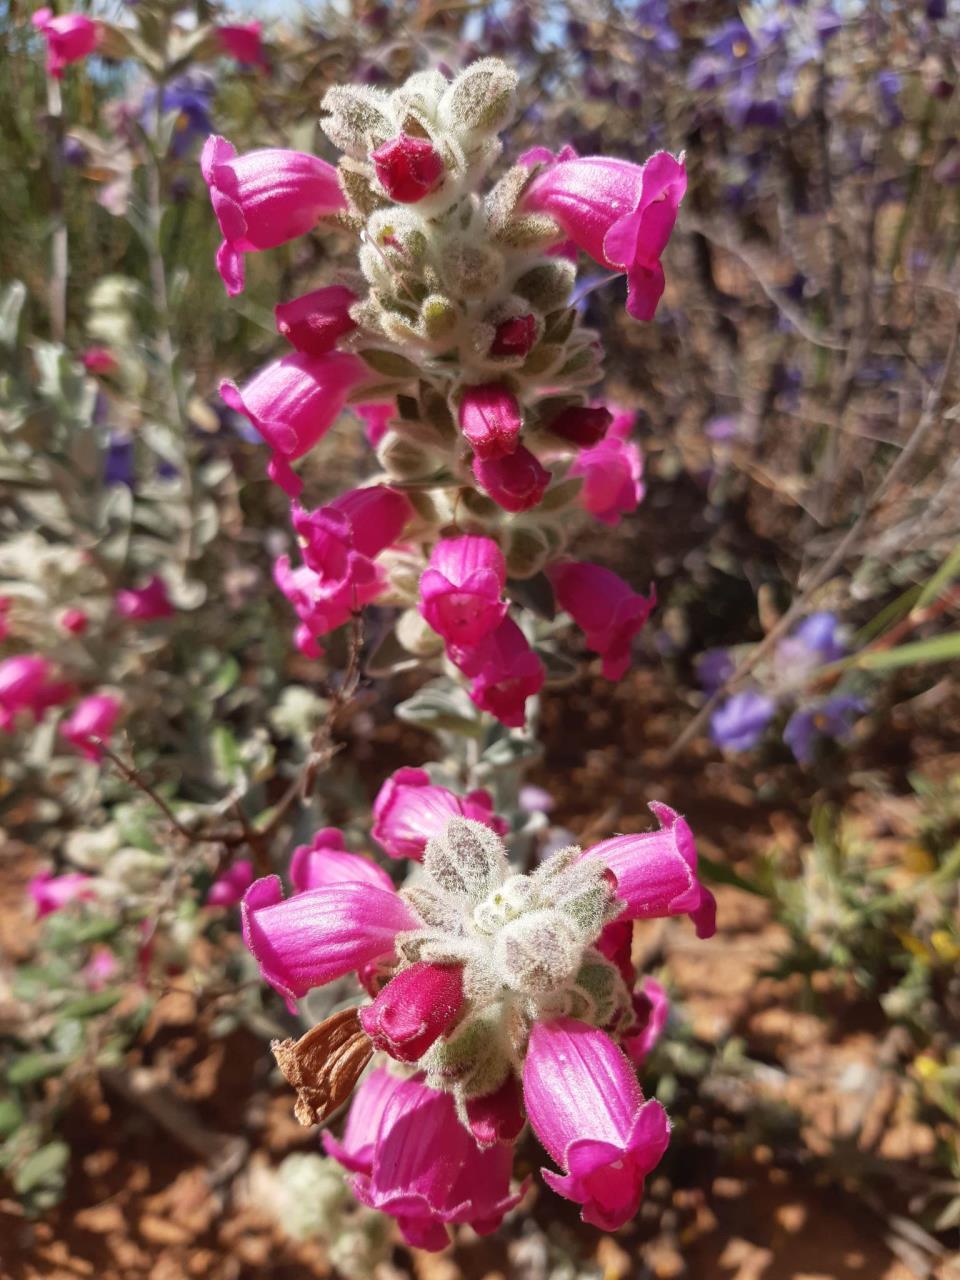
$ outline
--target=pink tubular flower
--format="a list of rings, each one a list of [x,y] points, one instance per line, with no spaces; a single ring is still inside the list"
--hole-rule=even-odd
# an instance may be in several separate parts
[[[522,445],[518,445],[514,452],[508,456],[487,460],[475,456],[473,463],[473,473],[478,484],[490,498],[505,510],[515,514],[535,507],[541,500],[550,481],[550,472],[543,467],[535,455]]]
[[[345,286],[331,285],[313,291],[275,307],[276,330],[299,351],[312,356],[321,356],[332,350],[339,338],[357,327],[349,314],[349,308],[357,299],[357,295]]]
[[[302,482],[291,470],[289,462],[304,455],[326,434],[342,410],[350,392],[368,377],[368,371],[362,360],[349,353],[329,352],[320,358],[299,353],[276,360],[260,371],[239,390],[231,380],[220,383],[220,394],[229,407],[245,415],[273,452],[268,470],[272,479],[291,496],[297,496],[302,489]]]
[[[533,348],[537,339],[537,324],[533,314],[525,314],[502,321],[496,328],[494,339],[489,352],[490,356],[515,357],[523,357]]]
[[[393,949],[395,934],[419,927],[419,920],[395,892],[361,882],[347,882],[298,893],[284,901],[279,876],[270,876],[255,881],[243,896],[242,913],[244,941],[258,963],[262,977],[291,1003],[312,989],[345,975]]]
[[[668,1019],[670,1004],[666,991],[654,978],[644,978],[641,987],[634,991],[632,999],[635,1025],[627,1034],[621,1036],[622,1047],[634,1065],[640,1066],[658,1042]]]
[[[376,1048],[403,1062],[416,1062],[439,1037],[448,1033],[457,1022],[464,999],[462,966],[417,962],[395,975],[382,989],[371,1004],[359,1010],[360,1023]]]
[[[364,422],[364,428],[367,439],[372,448],[376,448],[388,430],[390,422],[397,414],[396,404],[392,401],[373,402],[354,405],[353,409]]]
[[[471,680],[470,697],[477,706],[493,715],[506,726],[521,728],[525,722],[527,699],[540,691],[546,678],[543,663],[530,646],[522,631],[512,619],[506,616],[496,629],[476,646],[467,648],[451,647],[448,651],[449,658]]]
[[[376,1139],[385,1107],[391,1096],[404,1082],[403,1077],[393,1075],[386,1067],[377,1067],[365,1077],[355,1091],[348,1113],[342,1143],[328,1131],[322,1133],[321,1138],[325,1151],[351,1173],[372,1174]]]
[[[106,346],[92,346],[85,349],[81,354],[81,361],[86,371],[92,374],[110,374],[116,371],[118,367],[118,363],[114,355]]]
[[[461,431],[478,459],[486,461],[503,458],[515,452],[522,426],[520,407],[513,393],[500,383],[466,387],[459,408],[459,423]]]
[[[466,535],[458,538],[441,539],[435,546],[426,569],[420,579],[420,612],[430,627],[452,645],[466,647],[476,645],[493,631],[506,616],[508,605],[501,599],[507,577],[504,558],[496,542],[484,536]]]
[[[45,36],[47,44],[47,74],[58,79],[62,78],[64,69],[68,64],[81,60],[95,50],[100,34],[99,24],[82,14],[66,14],[55,16],[50,8],[41,8],[33,14],[32,25]]]
[[[60,734],[90,761],[96,762],[103,758],[103,748],[92,739],[108,740],[121,710],[121,704],[114,696],[99,693],[82,699],[60,726]]]
[[[37,917],[41,918],[60,910],[75,900],[92,900],[95,896],[92,887],[94,882],[92,877],[79,873],[67,873],[56,877],[47,871],[33,877],[28,883],[27,890],[35,905]]]
[[[461,797],[441,786],[432,784],[426,770],[403,767],[394,772],[382,785],[372,806],[373,824],[372,835],[390,857],[422,860],[427,842],[443,831],[452,817],[463,817],[479,821],[501,835],[506,834],[507,824],[493,813],[491,796],[484,790],[476,790]]]
[[[532,179],[523,198],[526,208],[551,215],[577,246],[605,268],[626,273],[628,284],[627,311],[638,320],[652,320],[665,286],[660,258],[669,240],[686,187],[685,163],[666,152],[657,152],[641,166],[605,157],[566,158],[550,163]]]
[[[580,406],[574,405],[562,411],[546,424],[549,431],[560,438],[580,448],[587,448],[596,444],[603,439],[613,419],[613,415],[604,406]]]
[[[443,180],[444,166],[442,158],[430,141],[401,133],[373,151],[371,155],[380,184],[391,199],[404,204],[416,203],[436,189]]]
[[[521,1102],[520,1091],[516,1076],[511,1072],[500,1087],[494,1093],[468,1099],[465,1108],[469,1128],[479,1146],[484,1149],[496,1142],[511,1144],[521,1132],[525,1119]]]
[[[213,134],[205,143],[201,157],[201,171],[210,191],[212,204],[224,238],[217,252],[217,268],[231,297],[244,290],[244,253],[274,248],[308,232],[320,216],[338,212],[347,206],[334,166],[312,155],[281,149],[262,149],[239,157],[231,143]]]
[[[317,832],[309,845],[297,846],[292,854],[289,872],[291,882],[298,892],[349,882],[361,882],[392,892],[393,885],[389,875],[370,859],[345,851],[343,832],[336,828],[323,828]]]
[[[584,632],[587,647],[602,657],[602,673],[607,680],[619,680],[630,666],[632,640],[645,624],[655,604],[655,591],[648,598],[638,594],[617,574],[603,567],[585,562],[567,562],[552,566],[547,572],[555,590],[558,602]]]
[[[701,939],[712,936],[716,926],[716,904],[712,893],[699,882],[697,871],[697,852],[693,835],[686,821],[667,805],[652,801],[649,806],[660,824],[660,830],[632,835],[621,835],[601,842],[585,851],[582,856],[602,861],[617,878],[616,896],[627,905],[621,919],[640,919],[689,914]]]
[[[211,885],[206,898],[206,905],[218,907],[231,907],[240,902],[255,878],[252,861],[241,859],[229,866]]]
[[[48,660],[40,655],[17,655],[0,662],[0,731],[12,730],[18,713],[29,712],[37,720],[49,707],[65,700],[71,694],[68,684],[53,679],[53,669]]]
[[[583,486],[579,495],[580,504],[595,518],[608,525],[618,524],[622,515],[632,513],[642,500],[645,490],[642,479],[643,467],[642,455],[636,444],[615,439],[604,439],[591,448],[585,449],[576,457],[569,473],[573,477],[583,477]]]
[[[567,1171],[563,1176],[543,1168],[544,1181],[558,1194],[582,1205],[581,1219],[605,1231],[614,1231],[632,1218],[640,1206],[646,1175],[659,1163],[669,1143],[669,1121],[659,1101],[646,1101],[629,1062],[604,1032],[569,1017],[533,1025],[523,1072],[523,1088],[527,1114],[535,1133],[552,1158]]]
[[[89,623],[89,617],[86,612],[78,608],[68,608],[60,615],[59,624],[64,630],[73,635],[81,635],[87,630]]]
[[[143,587],[132,589],[121,589],[116,594],[114,602],[117,613],[122,617],[131,621],[146,622],[173,616],[174,610],[169,598],[165,581],[158,575],[154,575]]]
[[[242,65],[255,65],[267,70],[269,65],[263,48],[261,36],[262,24],[256,20],[245,24],[218,26],[216,30],[217,37],[225,52]]]
[[[499,1144],[482,1151],[458,1120],[452,1095],[430,1089],[417,1078],[402,1081],[386,1098],[376,1136],[370,1174],[358,1173],[353,1180],[354,1192],[362,1203],[394,1216],[408,1245],[436,1251],[449,1244],[446,1223],[469,1223],[478,1234],[487,1234],[498,1227],[505,1213],[519,1203],[525,1188],[510,1195],[512,1148]]]
[[[93,991],[101,991],[119,971],[120,965],[114,953],[106,946],[101,945],[94,948],[88,961],[81,971],[81,975],[89,988]]]
[[[352,581],[344,597],[335,599],[330,597],[318,575],[307,566],[292,567],[288,556],[281,556],[274,564],[274,581],[296,612],[300,622],[296,632],[297,648],[308,657],[317,658],[323,654],[315,639],[338,628],[349,620],[354,610],[360,608],[378,595],[382,589],[379,578],[362,585]]]

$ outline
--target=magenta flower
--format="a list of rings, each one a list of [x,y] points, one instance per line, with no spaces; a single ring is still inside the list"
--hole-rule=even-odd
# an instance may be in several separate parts
[[[459,423],[461,431],[478,459],[486,461],[502,458],[515,452],[522,427],[520,407],[513,393],[502,384],[492,383],[465,388],[459,409]]]
[[[566,1172],[562,1176],[543,1168],[544,1181],[560,1195],[582,1205],[581,1219],[606,1231],[613,1231],[627,1223],[639,1209],[646,1176],[660,1161],[669,1143],[669,1122],[661,1104],[655,1100],[645,1101],[633,1070],[624,1055],[603,1031],[568,1017],[534,1024],[523,1072],[524,1099],[530,1124],[548,1153]]]
[[[33,715],[37,721],[49,707],[66,700],[71,691],[68,685],[53,678],[53,668],[47,659],[39,655],[16,655],[0,662],[0,731],[11,731],[18,715],[25,712]]]
[[[173,616],[174,612],[164,580],[158,575],[153,575],[143,587],[132,589],[122,589],[116,592],[114,602],[117,613],[126,620],[144,622],[156,620]]]
[[[505,510],[514,513],[525,511],[539,504],[551,479],[550,472],[543,467],[535,455],[522,445],[518,445],[512,454],[492,459],[474,458],[473,473],[477,483],[491,499]]]
[[[302,489],[302,482],[292,471],[288,463],[308,452],[329,430],[342,410],[350,392],[369,376],[367,368],[357,356],[347,353],[329,352],[320,358],[299,353],[276,360],[261,370],[239,390],[231,380],[220,383],[220,394],[229,407],[245,415],[273,452],[268,471],[272,479],[291,496],[297,496]]]
[[[94,345],[87,348],[81,353],[80,359],[86,371],[94,375],[106,375],[114,373],[119,368],[117,359],[107,347]]]
[[[260,966],[261,976],[291,1003],[312,989],[349,973],[392,951],[397,932],[418,928],[419,920],[396,893],[360,881],[339,883],[305,891],[284,900],[279,876],[270,876],[255,881],[243,896],[242,913],[244,940]]]
[[[261,35],[263,26],[258,20],[243,24],[216,26],[217,37],[225,52],[242,65],[254,65],[266,70],[269,66],[263,47]]]
[[[370,859],[346,851],[342,832],[336,828],[323,828],[317,832],[309,845],[301,845],[294,849],[289,870],[290,880],[298,892],[349,882],[364,882],[376,888],[392,891],[393,885],[388,873]]]
[[[437,189],[443,181],[444,169],[443,159],[428,139],[413,137],[402,133],[373,151],[371,155],[379,182],[389,197],[401,204],[416,203]]]
[[[70,715],[61,723],[59,731],[62,737],[69,742],[88,760],[96,762],[103,758],[103,747],[93,739],[105,741],[110,737],[121,709],[120,701],[107,693],[87,696],[75,706]]]
[[[88,961],[81,971],[81,975],[89,988],[93,991],[101,991],[119,971],[120,967],[118,960],[109,947],[100,945],[94,948]]]
[[[603,567],[585,562],[567,562],[552,566],[547,572],[556,592],[557,601],[584,632],[587,647],[602,657],[602,673],[607,680],[620,680],[630,666],[632,640],[645,624],[655,604],[655,591],[648,598],[636,593],[619,575]]]
[[[67,632],[74,635],[81,635],[87,630],[89,623],[89,616],[84,610],[77,608],[69,608],[64,610],[59,619],[60,626]]]
[[[579,500],[584,509],[604,524],[617,525],[622,515],[632,513],[643,498],[645,490],[642,479],[643,461],[637,444],[616,439],[604,439],[592,447],[582,450],[574,461],[569,474],[584,479]]]
[[[641,1066],[658,1041],[668,1020],[670,1004],[666,991],[655,979],[647,977],[638,989],[634,991],[632,999],[634,1019],[634,1024],[621,1038],[622,1047],[635,1066]]]
[[[377,447],[389,428],[389,424],[397,414],[396,404],[391,401],[358,404],[353,406],[354,411],[360,416],[364,423],[364,428],[367,439],[373,449]]]
[[[359,1015],[360,1023],[376,1048],[403,1062],[416,1062],[439,1037],[450,1032],[458,1021],[464,998],[462,968],[458,965],[446,965],[418,962],[398,972],[382,989],[371,1004],[362,1008]]]
[[[332,350],[339,338],[357,327],[349,314],[349,308],[357,299],[357,294],[344,286],[330,285],[311,292],[275,307],[276,330],[299,351],[311,356],[321,356]]]
[[[477,645],[470,647],[451,647],[447,653],[455,665],[472,680],[469,696],[481,710],[487,711],[509,727],[524,727],[526,712],[526,700],[540,691],[546,678],[543,663],[530,646],[522,631],[512,619],[506,616],[496,629]]]
[[[362,585],[354,581],[349,584],[348,598],[331,598],[317,574],[307,566],[292,567],[288,556],[281,556],[274,564],[274,581],[293,607],[301,623],[295,634],[297,648],[307,656],[315,659],[323,654],[315,638],[325,635],[346,623],[354,611],[376,598],[382,588],[379,577]]]
[[[352,1181],[355,1193],[363,1204],[394,1216],[408,1245],[431,1250],[443,1249],[449,1242],[445,1223],[469,1223],[478,1234],[488,1234],[499,1226],[505,1213],[519,1203],[525,1188],[510,1194],[512,1148],[499,1143],[481,1151],[469,1132],[459,1123],[451,1094],[430,1089],[416,1077],[387,1092],[376,1137],[370,1174],[357,1173]]]
[[[549,431],[560,438],[580,448],[587,448],[596,444],[603,439],[613,419],[611,412],[603,406],[575,406],[563,410],[546,424]]]
[[[206,905],[216,907],[230,907],[239,903],[254,880],[254,868],[251,861],[241,858],[225,869],[212,883],[206,897]]]
[[[686,187],[685,163],[666,152],[658,152],[641,166],[606,157],[560,158],[534,175],[523,198],[526,208],[551,215],[577,246],[605,268],[626,273],[628,285],[627,311],[638,320],[652,320],[665,286],[660,258],[669,240]]]
[[[78,900],[90,901],[96,897],[93,888],[94,881],[92,877],[79,873],[67,873],[56,877],[47,871],[32,877],[28,883],[27,890],[35,905],[37,917],[41,918],[62,909],[72,902]]]
[[[493,813],[493,802],[488,792],[479,789],[461,797],[439,785],[432,784],[426,770],[403,767],[394,772],[382,785],[372,806],[373,822],[372,835],[390,857],[421,860],[428,841],[443,832],[452,817],[466,817],[482,823],[499,834],[506,834],[507,824]]]
[[[377,1136],[384,1111],[391,1096],[404,1082],[404,1078],[393,1074],[385,1067],[376,1067],[363,1080],[355,1091],[348,1113],[342,1143],[328,1131],[322,1133],[321,1138],[325,1151],[351,1173],[372,1174]]]
[[[519,1135],[525,1121],[519,1084],[515,1075],[511,1072],[495,1092],[466,1100],[464,1108],[469,1129],[479,1146],[485,1148],[496,1143],[511,1144]]]
[[[522,357],[528,354],[537,341],[537,324],[534,315],[528,313],[502,321],[496,328],[494,339],[489,352],[490,356],[513,357]]]
[[[66,14],[55,16],[51,8],[41,8],[32,15],[32,24],[45,37],[47,44],[47,55],[46,70],[49,75],[58,79],[62,78],[65,67],[69,64],[83,59],[95,50],[99,39],[99,24],[82,14]]]
[[[701,939],[712,936],[716,926],[716,904],[712,893],[699,882],[697,870],[697,852],[693,835],[686,821],[669,806],[651,801],[649,807],[661,825],[659,831],[613,837],[587,849],[581,857],[601,861],[617,877],[616,896],[627,907],[620,919],[640,919],[689,914]]]
[[[505,560],[496,542],[484,536],[466,535],[458,538],[443,538],[435,545],[427,567],[420,579],[420,612],[428,624],[451,645],[469,647],[477,644],[492,632],[506,616],[508,605],[502,598],[506,577]]]
[[[202,174],[210,190],[212,204],[224,238],[217,252],[217,268],[231,297],[244,290],[244,253],[274,248],[308,232],[321,216],[342,211],[347,205],[334,166],[311,155],[284,149],[261,149],[238,157],[235,148],[226,139],[212,134],[205,143],[201,157]]]

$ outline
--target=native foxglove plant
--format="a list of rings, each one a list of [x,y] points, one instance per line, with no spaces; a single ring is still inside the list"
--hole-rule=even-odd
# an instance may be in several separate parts
[[[346,1100],[374,1054],[386,1055],[357,1090],[342,1141],[325,1134],[325,1148],[351,1172],[358,1199],[395,1215],[407,1242],[433,1250],[447,1244],[446,1223],[469,1222],[479,1233],[494,1229],[523,1192],[511,1190],[512,1148],[527,1120],[563,1173],[543,1171],[549,1186],[582,1206],[584,1220],[611,1231],[636,1213],[646,1176],[661,1158],[670,1136],[663,1106],[644,1098],[635,1073],[662,1030],[668,1005],[660,984],[637,977],[631,958],[632,920],[689,914],[701,938],[715,930],[715,903],[698,879],[694,840],[684,820],[666,805],[651,804],[661,830],[558,851],[528,875],[512,865],[487,796],[458,797],[402,769],[386,783],[375,806],[377,838],[396,856],[419,858],[400,890],[373,862],[344,850],[341,834],[328,828],[295,853],[289,874],[295,891],[287,898],[276,875],[255,881],[242,900],[244,935],[265,979],[290,1002],[353,971],[370,998],[366,1003],[342,1009],[296,1040],[273,1043],[278,1065],[298,1093],[296,1113],[303,1124],[323,1122]]]
[[[356,236],[355,263],[324,285],[276,307],[277,329],[293,348],[240,386],[224,381],[220,392],[229,406],[247,417],[270,449],[269,475],[293,498],[292,516],[305,563],[278,560],[274,578],[298,615],[296,644],[308,657],[322,654],[320,639],[374,600],[407,611],[397,638],[423,660],[445,650],[447,674],[467,680],[474,705],[512,728],[525,726],[528,701],[541,690],[547,672],[531,640],[530,620],[508,614],[517,583],[536,578],[582,628],[608,679],[620,679],[630,664],[630,645],[654,604],[610,571],[569,559],[571,540],[591,517],[613,525],[643,497],[641,455],[605,406],[590,402],[587,389],[600,377],[601,344],[573,307],[577,248],[628,280],[628,312],[649,321],[665,286],[661,262],[685,188],[684,162],[663,151],[642,165],[562,151],[529,151],[485,193],[484,186],[503,149],[498,136],[514,115],[517,75],[496,59],[483,59],[449,82],[438,70],[416,73],[396,92],[350,85],[328,90],[321,126],[343,155],[338,165],[300,153],[270,149],[239,156],[223,138],[208,139],[201,163],[224,238],[216,260],[229,294],[243,289],[243,256],[300,236],[320,222]],[[367,421],[381,472],[366,486],[313,512],[299,503],[303,482],[292,467],[331,430],[345,405],[354,405]]]

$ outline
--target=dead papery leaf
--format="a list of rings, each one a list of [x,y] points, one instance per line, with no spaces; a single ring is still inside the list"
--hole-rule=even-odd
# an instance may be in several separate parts
[[[359,1024],[358,1009],[353,1007],[333,1014],[297,1040],[273,1041],[271,1048],[281,1072],[298,1093],[294,1113],[298,1121],[304,1126],[322,1123],[347,1099],[372,1055],[373,1046]]]

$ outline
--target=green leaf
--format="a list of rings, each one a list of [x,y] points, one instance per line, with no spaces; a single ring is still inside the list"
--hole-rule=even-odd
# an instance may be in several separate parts
[[[497,740],[485,750],[480,758],[480,762],[494,769],[505,769],[528,763],[542,756],[544,747],[536,740],[511,734]]]
[[[28,1195],[43,1186],[62,1189],[70,1157],[70,1149],[66,1142],[56,1141],[47,1144],[30,1155],[13,1174],[13,1185],[19,1195]]]
[[[36,1052],[27,1054],[15,1060],[7,1071],[7,1080],[10,1085],[21,1086],[48,1078],[61,1073],[69,1063],[69,1059],[61,1054],[56,1054]]]
[[[465,690],[455,685],[445,677],[427,682],[410,698],[396,707],[397,716],[408,723],[434,731],[444,730],[472,737],[479,737],[482,731],[480,716]]]
[[[935,602],[951,583],[960,576],[960,543],[948,555],[942,564],[923,587],[915,605],[915,609],[922,609]]]
[[[357,353],[365,363],[377,373],[386,377],[403,379],[419,377],[419,369],[405,357],[394,352],[378,349],[366,349]]]
[[[703,878],[712,884],[723,884],[731,886],[753,895],[765,898],[769,896],[762,886],[757,882],[742,876],[726,864],[707,857],[698,852],[697,863],[699,871],[703,873]]]
[[[0,294],[0,345],[8,349],[13,349],[16,345],[18,337],[21,313],[27,292],[26,287],[21,281],[12,281]]]
[[[882,651],[865,653],[856,656],[851,665],[857,669],[877,671],[891,671],[905,667],[952,661],[960,657],[960,632],[952,632]]]
[[[12,1098],[0,1099],[0,1138],[5,1138],[19,1128],[24,1119],[24,1113],[18,1102]]]
[[[121,991],[108,989],[80,997],[62,1006],[60,1015],[67,1018],[80,1019],[96,1015],[107,1011],[115,1006],[121,998]]]

